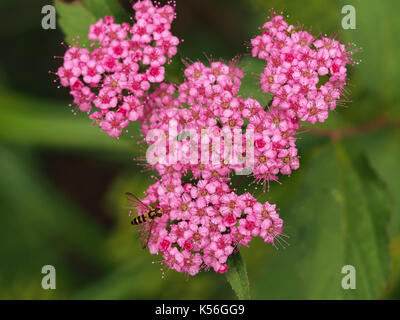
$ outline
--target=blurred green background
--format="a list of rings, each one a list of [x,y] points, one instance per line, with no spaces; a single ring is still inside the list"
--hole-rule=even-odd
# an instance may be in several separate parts
[[[183,275],[171,271],[164,280],[157,265],[150,263],[158,258],[140,249],[136,233],[131,228],[124,205],[123,193],[128,190],[139,195],[150,182],[150,173],[143,173],[134,158],[142,154],[132,137],[138,130],[131,127],[130,134],[117,141],[91,125],[85,114],[73,115],[67,105],[72,102],[66,90],[56,88],[49,70],[55,71],[62,61],[52,58],[62,55],[63,29],[69,39],[78,34],[86,32],[88,24],[105,15],[115,14],[120,20],[128,17],[113,0],[57,1],[57,30],[41,30],[41,8],[51,0],[1,0],[0,5],[0,35],[2,46],[0,55],[0,299],[231,299],[235,297],[225,278],[212,272],[204,272],[186,282]],[[267,101],[256,85],[256,73],[262,71],[262,63],[250,58],[246,45],[264,22],[270,7],[289,15],[289,22],[303,24],[315,33],[339,33],[340,40],[355,42],[361,50],[355,56],[362,63],[350,68],[348,89],[351,100],[331,114],[327,123],[305,130],[298,139],[302,167],[281,184],[273,184],[264,199],[278,204],[291,245],[283,250],[277,250],[257,239],[241,251],[247,265],[253,299],[400,299],[400,131],[399,78],[395,76],[400,69],[399,41],[400,27],[397,16],[400,9],[400,2],[393,0],[350,1],[356,7],[356,30],[343,30],[341,9],[348,1],[311,0],[307,1],[249,0],[236,1],[222,0],[178,0],[173,33],[186,41],[180,46],[179,57],[206,60],[205,55],[229,60],[238,54],[242,56],[241,65],[247,72],[242,89],[242,95],[256,97],[263,103]],[[57,273],[57,290],[41,289],[41,268],[46,264],[55,265]],[[357,290],[341,289],[342,266],[352,264],[357,270]],[[169,77],[179,79],[182,66],[179,61],[170,67]],[[129,1],[119,1],[128,10]]]

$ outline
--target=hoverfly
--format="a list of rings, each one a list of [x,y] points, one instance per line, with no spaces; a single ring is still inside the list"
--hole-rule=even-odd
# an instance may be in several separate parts
[[[125,194],[130,205],[129,209],[134,209],[138,212],[139,207],[142,211],[146,211],[146,213],[139,215],[132,220],[131,224],[139,227],[141,235],[142,247],[143,248],[147,247],[148,242],[150,238],[152,229],[154,224],[154,219],[162,216],[162,212],[161,208],[153,208],[145,204],[137,197],[130,192],[126,192]],[[130,215],[134,212],[130,211]]]

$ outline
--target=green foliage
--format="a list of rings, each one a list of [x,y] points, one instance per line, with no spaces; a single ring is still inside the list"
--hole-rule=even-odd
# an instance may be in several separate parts
[[[354,42],[363,49],[354,56],[362,62],[350,69],[349,103],[330,115],[329,121],[317,126],[306,126],[298,141],[301,166],[291,177],[281,179],[282,184],[274,183],[261,199],[276,203],[285,222],[284,232],[290,245],[278,250],[258,239],[239,251],[243,259],[236,256],[229,260],[231,267],[228,277],[239,298],[250,298],[247,285],[251,282],[251,298],[326,299],[349,299],[400,298],[400,174],[399,87],[400,83],[395,74],[398,69],[399,46],[396,38],[399,26],[395,17],[399,4],[393,0],[382,2],[355,1],[357,30],[341,30],[341,8],[345,1],[313,0],[305,4],[299,1],[237,1],[219,0],[203,2],[191,1],[177,2],[181,11],[174,26],[176,34],[186,40],[180,47],[179,58],[206,59],[203,53],[227,59],[246,52],[243,43],[251,38],[263,22],[270,7],[289,14],[289,22],[313,26],[314,34],[340,31],[340,38]],[[151,263],[161,259],[139,248],[137,232],[130,227],[124,192],[129,191],[140,196],[152,180],[131,158],[144,155],[130,136],[139,134],[139,126],[134,124],[120,140],[112,139],[95,127],[91,126],[86,114],[72,115],[67,106],[70,100],[33,96],[31,86],[23,86],[20,80],[28,77],[53,86],[45,71],[39,75],[34,67],[10,69],[6,61],[0,63],[0,164],[3,168],[0,183],[0,298],[157,299],[231,299],[236,298],[225,277],[212,272],[204,272],[186,282],[182,274],[171,271],[161,280],[160,265]],[[112,222],[105,227],[100,222],[99,213],[90,211],[73,199],[50,174],[43,159],[53,160],[56,155],[63,157],[79,156],[93,165],[107,158],[116,171],[109,179],[100,181],[106,188],[105,195],[98,194],[99,206],[105,209]],[[87,0],[67,2],[55,0],[58,21],[69,45],[79,36],[80,45],[88,45],[87,36],[89,25],[105,15],[114,15],[118,22],[128,21],[127,13],[113,0]],[[46,42],[49,58],[57,52],[61,37],[41,30],[32,22],[32,30],[20,30],[4,38],[10,44],[8,51],[13,54],[22,51],[36,52],[37,47],[24,47],[26,37],[37,31],[38,44],[46,35],[56,40]],[[245,56],[239,63],[246,72],[240,94],[267,103],[271,98],[260,91],[257,74],[263,71],[263,63]],[[41,267],[48,263],[57,268],[57,291],[41,290]],[[342,267],[347,264],[355,266],[357,274],[356,290],[341,289]],[[183,63],[177,59],[167,70],[168,78],[177,83],[182,80]],[[3,1],[0,5],[2,12],[20,12],[30,0],[17,2]],[[368,126],[377,119],[384,119],[381,126]],[[76,185],[85,185],[85,180],[76,175]],[[22,6],[17,10],[9,10],[9,6]],[[251,182],[247,178],[241,189]],[[89,195],[95,191],[88,189],[84,193]]]
[[[106,16],[114,16],[116,23],[129,22],[129,17],[116,0],[92,0],[74,1],[70,3],[66,3],[61,0],[56,0],[55,5],[57,13],[59,16],[59,23],[66,36],[67,43],[74,44],[73,39],[78,40],[79,36],[79,43],[84,46],[88,46],[90,43],[87,37],[90,25],[97,22],[99,18],[103,18]]]
[[[283,231],[290,235],[290,246],[282,252],[276,251],[265,259],[265,268],[260,280],[252,280],[255,293],[264,298],[282,298],[325,299],[356,298],[369,299],[377,296],[380,288],[386,283],[389,271],[388,222],[390,212],[388,200],[389,195],[382,182],[370,167],[365,157],[351,152],[340,143],[333,145],[324,145],[314,150],[305,162],[300,173],[285,182],[295,184],[289,195],[285,193],[286,189],[284,185],[272,189],[270,197],[285,213],[286,230]],[[340,285],[342,276],[341,268],[349,263],[357,269],[357,290],[343,290]],[[263,290],[266,285],[270,290]]]
[[[400,236],[396,236],[393,240],[391,244],[391,253],[392,257],[391,266],[391,270],[392,270],[389,283],[381,295],[381,298],[386,299],[398,299],[400,295]]]
[[[113,16],[116,23],[129,22],[130,17],[124,9],[119,5],[118,1],[112,0],[83,0],[83,6],[97,19],[103,18],[106,16]]]
[[[242,84],[240,88],[239,94],[245,98],[249,97],[258,100],[264,107],[268,103],[271,98],[272,97],[268,96],[261,91],[261,87],[258,84],[260,80],[259,74],[263,73],[265,66],[265,62],[249,58],[243,58],[240,62],[239,67],[245,72],[244,77],[242,80]]]
[[[294,0],[290,0],[283,2],[279,0],[271,0],[267,1],[263,0],[249,0],[253,5],[253,9],[255,13],[260,19],[257,25],[253,27],[253,30],[265,22],[266,18],[269,14],[271,9],[274,9],[276,13],[281,13],[288,18],[290,24],[303,26],[307,29],[312,28],[312,32],[316,34],[321,33],[332,34],[340,29],[340,11],[339,7],[335,2],[328,0],[310,0],[306,3]]]
[[[353,145],[356,144],[368,156],[371,165],[388,186],[391,193],[391,197],[389,203],[393,211],[392,218],[390,224],[390,234],[394,237],[395,235],[400,233],[400,200],[399,196],[400,192],[400,172],[398,169],[398,165],[400,162],[400,131],[395,128],[387,128],[379,131],[369,133],[359,138],[353,138],[350,140]]]
[[[38,168],[33,164],[32,154],[0,147],[0,165],[3,169],[0,181],[0,212],[0,224],[1,228],[0,240],[3,245],[0,248],[1,259],[0,270],[0,288],[10,288],[11,292],[1,291],[0,298],[56,298],[65,297],[66,292],[74,288],[79,284],[94,279],[105,270],[106,265],[101,253],[101,243],[106,234],[96,223],[86,218],[78,208],[70,203],[46,181],[36,174]],[[41,268],[47,264],[54,265],[61,276],[59,285],[60,289],[51,294],[40,287],[41,279]],[[27,281],[27,291],[21,291]],[[77,267],[83,268],[79,273],[75,272]]]
[[[384,109],[399,119],[400,117],[400,94],[398,88],[397,71],[400,67],[398,56],[400,50],[400,46],[398,42],[398,35],[400,31],[400,25],[397,23],[393,23],[397,18],[397,13],[400,9],[400,3],[394,0],[384,1],[373,1],[368,4],[361,0],[356,0],[351,3],[356,9],[356,30],[345,30],[344,35],[347,40],[355,43],[357,47],[361,49],[357,56],[361,63],[357,70],[364,87],[371,91],[377,109]],[[347,1],[340,1],[341,5],[349,4]]]
[[[235,292],[238,298],[242,300],[246,300],[250,299],[250,289],[248,277],[246,268],[245,263],[242,258],[239,252],[232,254],[229,258],[227,262],[228,267],[228,271],[226,276],[232,288]]]
[[[65,39],[67,43],[73,45],[78,39],[81,46],[88,46],[90,42],[87,37],[88,35],[90,25],[95,23],[96,21],[95,15],[90,11],[80,2],[75,1],[71,3],[66,3],[60,0],[54,2],[59,17],[58,21],[59,25],[62,29],[65,34]]]
[[[86,114],[79,113],[74,117],[65,104],[55,103],[51,101],[40,99],[36,99],[30,96],[20,94],[10,91],[0,90],[0,110],[2,115],[0,119],[0,138],[2,142],[17,145],[47,147],[66,149],[78,149],[117,153],[123,154],[124,157],[138,155],[139,151],[129,136],[119,139],[112,139],[98,128],[91,126],[91,120],[87,118]],[[139,131],[139,126],[135,124],[129,127],[130,133],[136,135]]]

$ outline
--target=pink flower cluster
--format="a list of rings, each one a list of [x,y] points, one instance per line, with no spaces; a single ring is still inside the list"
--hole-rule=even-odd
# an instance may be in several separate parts
[[[328,116],[328,109],[333,110],[346,82],[347,64],[351,63],[350,54],[342,44],[326,37],[316,39],[306,31],[298,30],[285,22],[282,16],[276,15],[264,24],[261,35],[252,39],[252,55],[266,61],[266,66],[260,80],[262,91],[274,95],[270,106],[263,107],[257,100],[239,95],[243,74],[234,60],[229,64],[213,61],[207,66],[200,62],[186,64],[184,83],[174,84],[165,81],[165,65],[176,53],[179,40],[170,33],[171,24],[175,16],[173,4],[155,8],[150,0],[134,3],[136,23],[132,26],[128,24],[115,24],[112,18],[106,17],[90,27],[89,38],[97,44],[92,50],[76,47],[69,48],[65,54],[63,66],[57,72],[62,85],[71,89],[75,104],[83,111],[89,112],[96,108],[90,115],[110,136],[118,137],[130,121],[139,121],[148,146],[147,153],[148,165],[162,177],[148,188],[143,202],[148,206],[161,207],[163,215],[142,226],[142,231],[151,254],[161,254],[166,267],[193,275],[204,269],[213,269],[221,274],[227,271],[227,259],[239,246],[247,246],[253,237],[260,236],[266,243],[284,243],[281,220],[274,205],[258,202],[249,192],[239,195],[231,185],[231,176],[234,172],[252,174],[256,182],[277,181],[279,174],[286,175],[299,168],[299,162],[295,136],[300,126],[300,120],[312,123],[323,122]],[[144,208],[138,208],[138,214],[147,213]],[[323,76],[327,78],[322,85]]]
[[[240,172],[249,168],[257,180],[265,182],[278,179],[278,173],[288,175],[299,167],[294,135],[299,127],[298,119],[288,117],[286,113],[278,109],[264,110],[257,100],[251,98],[243,99],[238,94],[243,73],[234,63],[227,65],[221,62],[212,62],[209,68],[199,61],[188,66],[185,72],[186,79],[177,89],[171,84],[163,84],[149,96],[146,109],[150,112],[142,126],[142,131],[146,135],[148,145],[154,146],[152,154],[157,160],[154,167],[161,175],[174,172],[186,173],[190,171],[195,179],[228,179],[232,171]],[[177,127],[173,136],[171,136],[171,121],[176,121]],[[166,150],[162,149],[162,144],[166,145]],[[247,136],[251,132],[252,140]]]
[[[262,204],[248,193],[238,195],[230,189],[226,183],[219,180],[200,180],[195,184],[187,183],[183,185],[180,178],[164,175],[161,180],[152,185],[147,191],[147,196],[143,201],[148,205],[157,202],[164,214],[154,222],[148,244],[149,249],[152,254],[162,254],[164,270],[169,268],[195,276],[201,269],[213,269],[217,272],[224,273],[228,270],[226,261],[238,246],[247,246],[254,236],[260,236],[268,243],[272,243],[276,240],[284,241],[280,236],[283,223],[276,211],[275,206],[268,203]]]
[[[257,36],[251,40],[252,56],[266,61],[267,65],[261,75],[260,83],[263,91],[274,95],[272,106],[278,106],[287,113],[288,117],[295,118],[315,124],[317,122],[324,122],[328,117],[328,111],[336,109],[336,103],[342,93],[346,80],[347,70],[346,65],[352,62],[350,58],[351,52],[347,52],[347,47],[335,40],[323,36],[319,39],[315,38],[308,32],[304,30],[298,30],[292,25],[288,25],[280,15],[276,15],[262,26],[262,35]]]
[[[57,72],[61,85],[70,88],[70,92],[80,110],[88,113],[94,110],[89,117],[94,120],[112,137],[118,137],[123,129],[132,121],[140,120],[144,116],[143,109],[149,91],[165,79],[165,65],[177,52],[178,38],[170,34],[171,24],[175,17],[174,7],[170,5],[155,7],[150,0],[135,3],[133,7],[136,11],[135,18],[136,22],[132,26],[128,23],[116,24],[112,17],[106,17],[90,27],[88,38],[93,41],[92,50],[86,48],[70,47],[65,53],[63,66],[59,68]]]
[[[299,126],[298,121],[290,118],[282,111],[278,109],[265,110],[256,100],[250,98],[244,99],[238,95],[243,73],[234,63],[227,65],[221,62],[210,62],[210,68],[199,62],[187,66],[185,73],[185,81],[177,87],[171,84],[164,83],[149,96],[145,110],[149,111],[141,127],[152,154],[157,160],[153,167],[162,178],[148,188],[144,201],[147,205],[158,206],[162,209],[162,217],[154,221],[148,244],[151,253],[163,255],[163,264],[170,268],[193,275],[203,269],[213,268],[217,272],[223,273],[227,271],[226,260],[238,246],[247,246],[253,237],[260,236],[268,243],[285,245],[282,232],[282,221],[276,211],[275,206],[268,203],[261,204],[249,193],[238,195],[235,190],[229,188],[231,172],[253,167],[254,178],[265,181],[278,180],[277,173],[288,174],[299,167],[294,135]],[[252,144],[254,154],[248,162],[234,161],[249,150],[246,132],[251,128],[254,133]],[[207,153],[207,158],[199,151],[212,149],[209,139],[215,138],[219,142],[217,152],[217,161],[213,161],[211,152]],[[230,146],[236,130],[238,134],[239,146],[236,150]],[[192,183],[182,183],[188,173],[192,176]],[[225,162],[223,155],[228,148],[230,152],[229,161]],[[176,130],[171,132],[171,121],[176,122]],[[191,136],[186,139],[179,139],[183,132]],[[203,129],[207,138],[203,142],[201,133]],[[170,162],[174,153],[177,158],[175,163]],[[166,149],[161,148],[165,142]]]

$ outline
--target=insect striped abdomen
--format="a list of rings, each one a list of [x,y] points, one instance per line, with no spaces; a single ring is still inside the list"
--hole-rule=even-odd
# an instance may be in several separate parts
[[[141,215],[132,220],[131,224],[132,223],[134,225],[138,225],[146,222],[147,220],[148,214],[143,214],[145,215]]]

